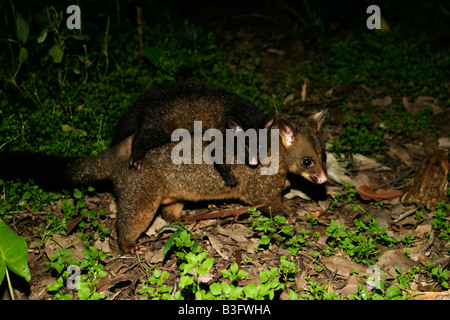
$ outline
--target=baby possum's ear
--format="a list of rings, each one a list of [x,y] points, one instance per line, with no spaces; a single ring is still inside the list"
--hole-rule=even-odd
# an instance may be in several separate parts
[[[273,111],[265,115],[262,128],[266,129],[270,129],[270,128],[273,124],[275,120],[276,116],[276,112],[274,111]]]
[[[229,128],[234,130],[235,131],[243,131],[243,127],[242,126],[238,120],[231,116],[228,116],[228,126]]]

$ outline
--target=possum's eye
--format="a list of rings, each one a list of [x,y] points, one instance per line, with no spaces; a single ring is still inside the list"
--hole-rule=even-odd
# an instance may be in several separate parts
[[[313,165],[313,161],[310,157],[306,157],[302,159],[302,166],[306,168],[311,167]]]

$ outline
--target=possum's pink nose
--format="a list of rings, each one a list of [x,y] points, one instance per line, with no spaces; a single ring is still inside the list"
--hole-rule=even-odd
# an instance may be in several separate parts
[[[326,182],[327,182],[328,179],[327,178],[326,174],[322,173],[318,178],[317,182],[318,184],[322,184]]]

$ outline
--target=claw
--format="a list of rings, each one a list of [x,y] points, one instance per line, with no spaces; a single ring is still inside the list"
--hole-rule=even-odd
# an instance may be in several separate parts
[[[132,253],[137,255],[141,255],[145,253],[146,249],[144,246],[140,245],[135,245],[137,246],[134,246],[131,250]]]

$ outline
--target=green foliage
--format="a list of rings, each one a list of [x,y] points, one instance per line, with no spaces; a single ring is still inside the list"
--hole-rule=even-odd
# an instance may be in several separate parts
[[[417,133],[415,132],[436,134],[438,137],[439,133],[432,121],[433,109],[431,105],[427,105],[415,115],[410,112],[405,110],[403,106],[392,104],[392,105],[384,109],[383,114],[380,121],[385,124],[392,131],[397,134],[410,135]]]
[[[25,239],[15,234],[0,218],[0,284],[2,283],[6,273],[11,299],[15,300],[9,275],[8,269],[12,271],[27,281],[30,281],[30,272],[27,261],[28,250]]]
[[[325,44],[328,50],[324,58],[325,64],[318,71],[318,77],[328,80],[333,85],[344,83],[363,83],[369,86],[396,84],[400,84],[401,90],[406,91],[436,96],[444,98],[443,93],[449,88],[444,79],[448,77],[450,60],[433,55],[430,45],[424,41],[425,35],[414,38],[414,45],[409,41],[405,41],[401,29],[393,32],[369,32],[349,34],[344,40],[335,41]],[[423,42],[419,51],[417,42]],[[326,76],[330,74],[335,74],[334,78]]]
[[[449,240],[450,242],[450,223],[448,219],[447,220],[447,215],[450,211],[450,204],[444,201],[442,201],[437,204],[437,209],[433,213],[434,218],[431,223],[431,225],[435,230],[439,230],[440,232],[438,237],[443,240],[448,242]]]
[[[152,274],[148,273],[147,277],[147,281],[144,281],[143,287],[138,290],[138,294],[144,295],[144,297],[141,297],[140,300],[171,300],[172,298],[170,292],[173,288],[169,286],[164,285],[164,281],[169,277],[169,273],[166,271],[160,271],[155,269]]]
[[[270,250],[270,244],[272,241],[280,245],[286,241],[295,228],[294,226],[286,225],[286,218],[283,216],[267,217],[263,215],[260,211],[256,210],[251,210],[252,217],[249,219],[253,219],[252,226],[248,229],[263,232],[263,234],[259,241],[259,246],[254,250],[264,250],[264,247],[269,247]],[[295,239],[291,239],[290,242],[293,246],[296,246],[304,240],[299,238],[299,242],[296,241],[297,237]]]
[[[382,130],[374,129],[374,125],[370,115],[364,113],[360,113],[356,115],[345,114],[343,123],[344,129],[340,133],[338,139],[332,142],[333,145],[332,150],[338,154],[347,152],[364,154],[368,155],[372,155],[382,150],[382,146],[383,134]]]
[[[48,291],[55,299],[66,300],[71,300],[77,296],[79,300],[98,300],[106,298],[103,294],[96,292],[96,286],[100,278],[107,275],[103,265],[102,261],[110,256],[98,250],[93,246],[83,249],[83,259],[80,261],[73,259],[74,255],[65,248],[61,248],[58,252],[53,253],[50,257],[51,261],[47,263],[48,268],[56,271],[58,277],[55,283],[47,286]],[[69,294],[63,294],[62,291],[66,282],[68,284],[72,282],[74,286],[72,290],[76,289],[76,296]],[[82,275],[81,270],[84,271]]]
[[[50,194],[31,182],[25,183],[18,181],[4,181],[0,179],[0,190],[2,190],[0,198],[0,216],[11,217],[12,215],[27,211],[31,209],[32,210],[40,211],[45,206],[53,202],[61,196],[57,194]]]
[[[398,286],[394,285],[389,286],[384,292],[382,291],[386,283],[385,281],[381,281],[383,286],[370,292],[368,288],[363,288],[361,284],[358,284],[358,291],[354,294],[350,294],[349,297],[350,299],[359,300],[405,300],[409,299],[410,295],[403,295],[401,290]]]
[[[388,236],[385,228],[381,228],[376,220],[369,215],[366,215],[367,223],[360,219],[354,219],[355,229],[350,229],[344,225],[340,225],[336,220],[332,220],[326,231],[326,235],[329,236],[328,243],[330,246],[339,248],[348,254],[348,256],[358,262],[362,262],[369,266],[374,264],[379,254],[378,244],[382,244],[391,247],[397,242],[397,240]]]

